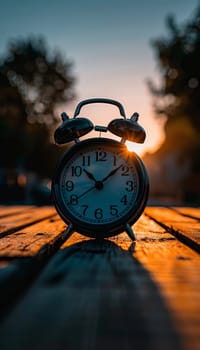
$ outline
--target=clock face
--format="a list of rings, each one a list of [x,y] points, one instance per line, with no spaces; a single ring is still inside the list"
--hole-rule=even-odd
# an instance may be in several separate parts
[[[66,222],[70,222],[79,228],[80,233],[82,228],[83,232],[98,231],[105,229],[112,230],[126,223],[132,216],[138,204],[138,198],[141,187],[141,172],[139,168],[137,160],[132,153],[128,152],[125,146],[116,141],[105,139],[91,139],[77,144],[68,151],[64,157],[58,169],[54,185],[54,197],[57,209]]]

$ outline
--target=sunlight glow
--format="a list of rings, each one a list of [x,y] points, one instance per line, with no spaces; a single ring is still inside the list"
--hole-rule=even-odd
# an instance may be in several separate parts
[[[116,96],[105,95],[103,96],[107,98],[112,98],[117,100],[122,103],[126,111],[127,119],[132,115],[134,110],[138,111],[140,115],[139,120],[140,125],[145,129],[146,133],[146,139],[144,143],[140,144],[133,142],[126,141],[127,149],[131,152],[135,152],[141,157],[146,153],[153,153],[157,151],[163,142],[165,138],[164,126],[166,121],[166,118],[155,118],[155,115],[151,105],[151,101],[149,97],[146,103],[142,102],[138,96],[136,110],[133,106],[132,96],[127,96],[124,103],[123,98],[119,98]],[[108,104],[91,104],[91,105],[83,107],[83,111],[81,110],[80,116],[85,116],[89,119],[96,125],[107,126],[109,122],[113,119],[117,118],[121,118],[120,114],[116,107]],[[82,138],[83,139],[95,137],[105,137],[121,141],[119,137],[109,132],[100,134],[93,130],[93,131]],[[74,101],[66,110],[65,106],[64,106],[58,110],[58,116],[61,112],[66,111],[72,119],[74,112],[75,108],[78,102]],[[81,100],[92,97],[90,96],[82,96]],[[145,92],[141,94],[144,99]]]
[[[145,144],[140,144],[128,141],[126,143],[127,148],[129,152],[134,152],[141,156],[143,154],[144,154],[147,148]]]
[[[23,187],[24,186],[27,184],[27,177],[25,175],[21,174],[19,176],[18,174],[17,181],[18,185]]]

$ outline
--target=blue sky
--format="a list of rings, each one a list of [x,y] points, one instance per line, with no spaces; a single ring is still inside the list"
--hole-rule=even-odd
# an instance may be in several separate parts
[[[123,0],[87,0],[81,1],[53,0],[0,0],[0,10],[1,14],[0,27],[0,54],[4,54],[9,39],[28,36],[32,34],[44,36],[51,49],[58,49],[70,60],[74,62],[73,72],[77,79],[76,86],[77,100],[65,109],[72,115],[75,105],[82,99],[93,97],[105,97],[117,99],[123,103],[129,117],[134,111],[139,111],[141,124],[147,129],[147,139],[145,148],[153,150],[158,146],[163,137],[162,128],[154,117],[152,107],[152,100],[146,85],[146,79],[150,78],[160,81],[153,50],[150,44],[150,40],[166,35],[165,17],[169,14],[175,14],[178,23],[181,23],[190,17],[199,3],[199,0],[151,0],[147,1]],[[109,106],[106,111],[98,105],[88,107],[92,116],[96,116],[97,123],[104,121],[105,125],[109,119],[107,113],[111,117],[118,115],[118,111],[111,111]]]

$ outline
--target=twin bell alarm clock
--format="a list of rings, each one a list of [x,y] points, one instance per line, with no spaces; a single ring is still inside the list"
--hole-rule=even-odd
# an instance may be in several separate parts
[[[98,239],[113,236],[125,231],[133,241],[135,238],[132,226],[140,216],[144,209],[148,198],[149,182],[147,172],[142,161],[136,153],[128,151],[125,142],[126,140],[138,143],[143,143],[146,135],[144,130],[138,123],[138,113],[134,113],[130,119],[126,118],[125,112],[121,103],[115,100],[104,98],[94,98],[81,101],[76,107],[73,118],[69,118],[65,111],[61,114],[63,123],[56,130],[54,135],[56,144],[65,144],[73,141],[72,145],[63,155],[58,165],[52,181],[52,196],[55,207],[62,220],[68,225],[67,232],[68,236],[76,231],[86,236]],[[81,107],[93,103],[102,103],[111,104],[118,107],[121,117],[114,119],[106,126],[94,125],[90,119],[80,116]],[[102,137],[97,137],[81,140],[81,137],[91,132],[93,130],[97,131],[101,134],[108,131],[113,134],[119,137],[119,141],[113,139]]]

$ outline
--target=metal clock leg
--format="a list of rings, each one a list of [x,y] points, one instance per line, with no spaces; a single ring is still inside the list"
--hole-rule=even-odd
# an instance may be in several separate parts
[[[132,228],[129,224],[126,224],[125,229],[128,235],[131,239],[133,241],[137,240],[136,239],[134,232]]]
[[[64,237],[64,241],[65,241],[71,236],[74,231],[74,228],[72,224],[69,224],[66,231],[65,230]]]

